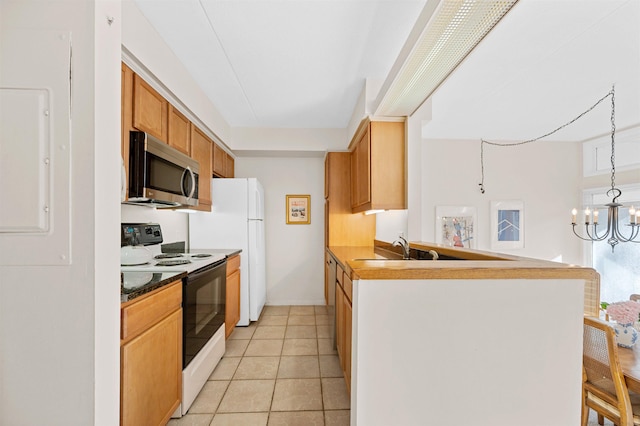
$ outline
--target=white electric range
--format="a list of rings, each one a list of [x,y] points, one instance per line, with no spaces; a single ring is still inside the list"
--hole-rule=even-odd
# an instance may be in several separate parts
[[[199,250],[194,250],[193,252],[179,253],[157,253],[149,262],[137,265],[121,265],[121,272],[183,272],[192,273],[213,264],[226,260],[226,256],[215,251]]]
[[[159,245],[162,241],[162,233],[159,224],[122,224],[122,244],[145,245],[154,258],[143,264],[120,266],[123,277],[122,292],[131,291],[131,286],[138,285],[146,278],[161,279],[171,273],[186,275],[183,279],[182,324],[183,369],[181,406],[174,412],[173,417],[180,417],[186,413],[225,352],[226,257],[220,250],[184,250],[184,243]],[[160,251],[172,251],[164,254]]]

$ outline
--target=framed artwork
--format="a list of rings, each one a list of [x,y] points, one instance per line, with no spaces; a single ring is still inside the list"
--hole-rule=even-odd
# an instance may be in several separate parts
[[[310,224],[310,195],[286,195],[286,224]]]
[[[491,201],[491,249],[518,249],[524,247],[524,205],[523,201],[512,200],[510,201]]]
[[[463,206],[436,206],[436,230],[435,228],[436,243],[452,247],[475,248],[476,244],[475,224],[477,220],[475,207]]]

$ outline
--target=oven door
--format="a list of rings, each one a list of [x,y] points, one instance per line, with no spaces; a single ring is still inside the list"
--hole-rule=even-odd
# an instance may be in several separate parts
[[[183,291],[183,368],[189,364],[217,331],[225,323],[226,283],[226,260],[217,263],[201,269],[189,274],[186,279]]]

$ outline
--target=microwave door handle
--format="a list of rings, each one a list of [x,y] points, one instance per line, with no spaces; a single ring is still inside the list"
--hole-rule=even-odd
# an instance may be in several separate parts
[[[194,174],[188,165],[183,171],[181,179],[181,188],[182,194],[188,198],[191,198],[195,190],[195,178]],[[191,178],[191,189],[188,195],[185,192],[185,177],[187,173],[188,172]]]

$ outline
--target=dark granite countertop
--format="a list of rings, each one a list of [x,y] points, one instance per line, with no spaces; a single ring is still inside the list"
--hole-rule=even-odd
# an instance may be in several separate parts
[[[124,281],[121,285],[121,303],[130,301],[142,295],[150,292],[187,276],[186,272],[172,271],[174,272],[123,272]]]

